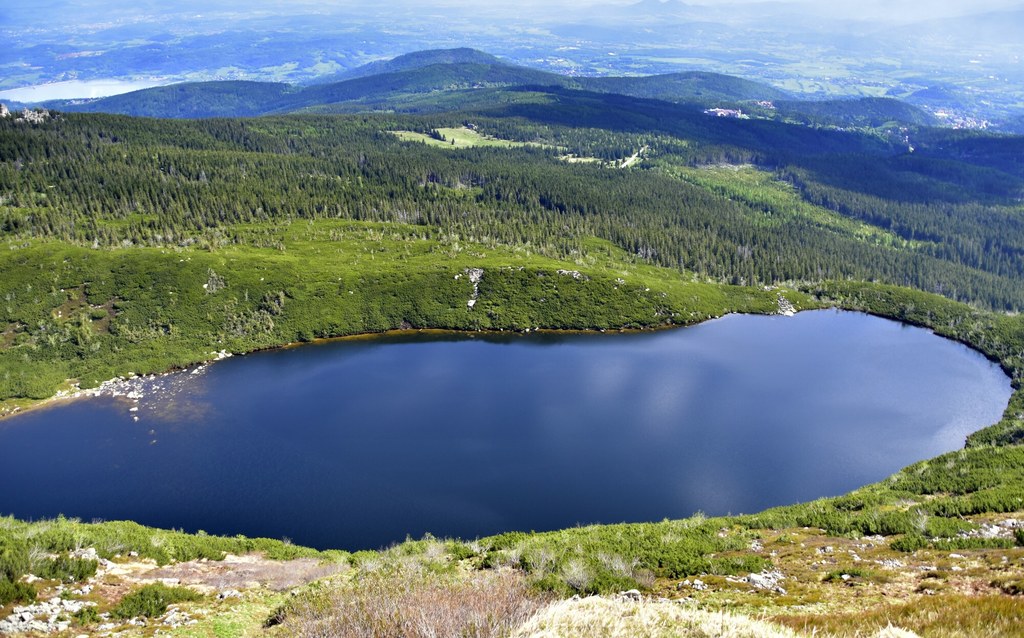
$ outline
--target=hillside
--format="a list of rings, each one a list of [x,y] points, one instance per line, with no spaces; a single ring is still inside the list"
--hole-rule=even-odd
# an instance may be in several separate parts
[[[903,151],[902,142],[773,122],[710,117],[691,107],[613,95],[559,90],[556,102],[517,103],[479,113],[460,112],[430,116],[293,116],[247,120],[140,120],[118,116],[66,114],[31,124],[13,116],[0,121],[0,186],[6,194],[0,213],[0,237],[20,249],[4,253],[3,361],[0,400],[49,397],[69,377],[94,384],[125,371],[156,372],[209,357],[211,339],[238,353],[321,336],[379,331],[403,325],[456,328],[574,328],[681,323],[744,307],[726,295],[713,302],[661,304],[645,293],[634,310],[610,303],[612,290],[593,291],[610,306],[597,325],[594,314],[534,305],[492,315],[447,309],[423,298],[418,288],[454,267],[438,260],[454,237],[514,253],[517,246],[555,261],[534,268],[573,270],[576,260],[605,259],[606,245],[641,263],[708,281],[756,286],[844,277],[908,285],[991,308],[1024,308],[1024,232],[1015,203],[1024,189],[1018,138],[933,131],[912,155]],[[291,226],[295,219],[324,227],[310,237],[342,232],[338,224],[380,224],[401,224],[399,254],[422,251],[422,270],[399,267],[378,285],[409,290],[407,305],[368,296],[373,312],[312,310],[337,282],[317,282],[315,251]],[[248,281],[262,259],[277,263],[276,283],[255,284],[244,303],[225,316],[218,299],[191,285],[208,270]],[[184,306],[164,307],[158,288],[135,279],[138,272],[164,273],[167,294],[189,289],[197,296]],[[160,251],[206,247],[190,268],[170,267]],[[43,277],[66,258],[56,291],[42,299],[18,291],[50,289]],[[286,311],[260,304],[282,293],[291,300]],[[238,252],[233,263],[214,256],[227,249]],[[98,324],[86,310],[106,309]],[[37,273],[21,263],[49,264]],[[58,321],[43,320],[67,304]]]
[[[411,70],[434,65],[469,64],[493,66],[511,66],[492,55],[472,48],[458,48],[454,49],[438,49],[419,51],[404,54],[388,60],[382,60],[366,64],[333,76],[328,76],[320,79],[314,84],[327,84],[370,76]]]
[[[783,117],[809,125],[821,125],[845,127],[880,127],[893,122],[914,126],[936,126],[939,120],[921,108],[890,98],[861,98],[852,100],[798,101],[786,100],[778,101],[773,105]]]
[[[253,118],[151,119],[106,114],[37,112],[0,118],[0,354],[0,416],[34,408],[60,392],[66,396],[119,376],[154,373],[209,360],[219,351],[242,353],[320,338],[414,328],[461,330],[639,330],[692,324],[730,312],[769,313],[827,306],[862,311],[922,326],[973,347],[1019,380],[1024,372],[1024,307],[1023,138],[943,129],[841,131],[779,121],[714,117],[697,105],[653,98],[658,79],[605,81],[647,97],[542,82],[550,76],[530,69],[463,61],[407,68],[320,86],[240,85],[224,88],[252,96],[237,108],[273,102],[276,110],[417,105],[430,113],[292,114]],[[0,520],[0,619],[39,597],[27,614],[70,632],[152,634],[157,627],[183,635],[350,635],[371,628],[386,635],[636,635],[885,635],[889,622],[924,636],[1014,636],[1024,619],[1024,455],[1024,398],[1018,388],[1000,422],[971,436],[964,449],[921,463],[846,495],[749,515],[586,527],[543,533],[513,532],[476,540],[415,539],[383,551],[315,551],[278,541],[152,530],[131,523]],[[198,113],[215,87],[199,84],[152,94],[152,108]],[[679,93],[707,83],[739,92],[755,88],[716,77],[679,77]],[[882,118],[901,108],[884,101],[867,105]],[[621,626],[602,626],[618,613]]]
[[[461,63],[441,63],[364,77],[331,84],[317,85],[304,89],[286,104],[276,108],[277,111],[291,111],[314,106],[328,106],[348,102],[378,102],[383,104],[400,101],[406,94],[419,94],[453,90],[503,86],[507,87],[527,85],[555,85],[562,81],[561,76],[526,68],[500,64]]]
[[[231,81],[184,83],[152,88],[90,101],[60,101],[52,104],[68,111],[102,113],[116,113],[130,116],[175,118],[242,117],[261,115],[285,98],[294,88],[278,83]]]
[[[765,101],[780,100],[789,97],[787,93],[764,84],[722,74],[692,71],[688,72],[638,77],[610,77],[576,78],[566,86],[592,91],[677,102],[691,102],[699,104],[730,104],[746,101]]]

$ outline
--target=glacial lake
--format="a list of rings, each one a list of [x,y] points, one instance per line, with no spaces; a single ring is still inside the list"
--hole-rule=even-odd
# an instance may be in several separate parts
[[[549,530],[582,524],[648,521],[708,514],[744,513],[841,493],[881,479],[911,463],[962,447],[966,435],[998,420],[1012,391],[1004,372],[975,352],[921,329],[857,313],[814,310],[792,317],[730,316],[686,329],[615,335],[403,335],[320,343],[232,358],[201,368],[138,382],[143,398],[99,397],[61,403],[0,422],[0,513],[30,520],[62,514],[88,520],[133,520],[160,527],[289,539],[299,544],[347,549],[376,548],[423,534],[468,538],[514,530]]]

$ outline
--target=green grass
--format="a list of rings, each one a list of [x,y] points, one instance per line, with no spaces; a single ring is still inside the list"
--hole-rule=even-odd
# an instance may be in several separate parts
[[[441,127],[434,130],[436,136],[424,133],[412,131],[389,131],[403,141],[424,143],[430,146],[451,149],[457,149],[477,147],[490,147],[509,148],[533,146],[547,148],[557,148],[547,144],[506,140],[482,134],[472,129],[464,127],[453,128]],[[624,164],[625,160],[618,162],[608,162],[596,157],[567,154],[559,156],[562,161],[572,164],[609,164],[618,166]]]
[[[244,636],[260,635],[267,620],[287,600],[284,594],[266,592],[254,597],[222,603],[215,609],[215,614],[208,614],[196,619],[197,623],[172,630],[169,635],[193,638],[199,637],[222,638],[240,638]]]
[[[391,131],[395,136],[404,141],[422,142],[432,146],[451,148],[493,147],[508,148],[531,146],[527,143],[501,139],[481,134],[475,130],[465,127],[441,127],[434,130],[440,138],[426,134],[412,131]]]
[[[691,168],[667,163],[664,170],[686,181],[703,187],[731,198],[738,199],[761,211],[760,224],[767,228],[779,225],[788,219],[801,218],[830,231],[874,244],[903,249],[918,249],[923,242],[906,240],[885,229],[843,216],[835,212],[807,202],[793,186],[776,178],[772,173],[751,165],[722,165]]]
[[[201,532],[193,534],[170,530],[158,530],[127,521],[87,523],[65,518],[29,523],[9,517],[0,517],[0,568],[7,570],[8,577],[0,575],[0,579],[15,580],[28,573],[32,566],[28,559],[30,552],[46,554],[62,554],[81,547],[94,547],[101,558],[109,559],[135,552],[140,558],[153,560],[160,565],[197,559],[222,560],[227,553],[236,555],[259,552],[272,559],[290,559],[304,557],[313,557],[328,560],[340,560],[345,556],[345,552],[321,552],[273,539],[211,536]],[[81,561],[85,564],[54,565],[53,573],[87,576],[93,561]]]

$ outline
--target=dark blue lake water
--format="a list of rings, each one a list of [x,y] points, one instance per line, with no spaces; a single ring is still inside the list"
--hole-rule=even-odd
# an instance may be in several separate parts
[[[188,372],[146,381],[135,413],[126,399],[104,397],[73,401],[0,422],[0,512],[26,519],[64,515],[90,519],[132,519],[148,525],[280,538],[318,547],[374,548],[426,533],[466,538],[512,530],[544,530],[596,522],[608,523],[745,512],[837,494],[883,478],[910,463],[961,447],[967,434],[998,420],[1011,392],[1008,377],[977,353],[925,331],[861,314],[817,310],[792,317],[731,316],[691,328],[643,334],[491,337],[404,336],[317,344],[227,359],[192,375]]]

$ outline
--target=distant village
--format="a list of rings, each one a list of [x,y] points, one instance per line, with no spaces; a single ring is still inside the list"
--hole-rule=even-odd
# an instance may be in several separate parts
[[[743,113],[742,110],[736,109],[713,108],[704,110],[704,114],[720,117],[728,117],[742,119],[750,119],[749,115]]]

